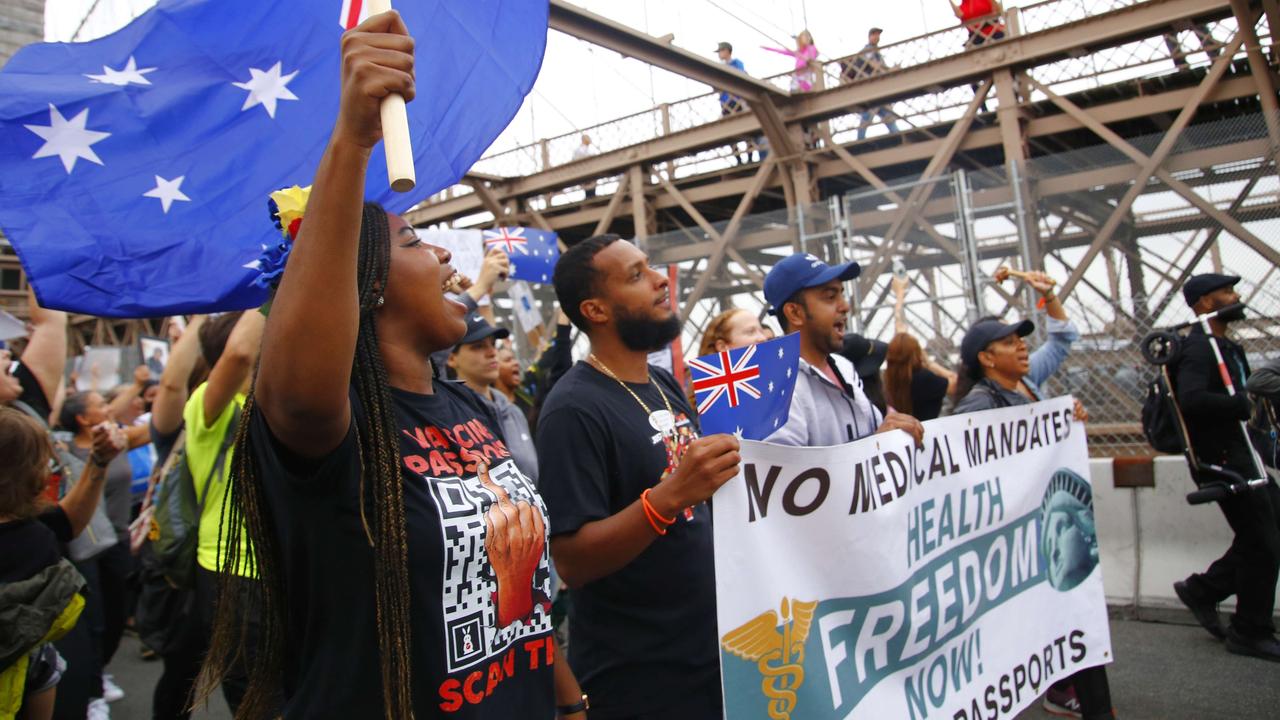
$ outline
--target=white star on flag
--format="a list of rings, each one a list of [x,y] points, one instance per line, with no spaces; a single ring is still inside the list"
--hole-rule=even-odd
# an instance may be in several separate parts
[[[244,268],[261,271],[262,267],[262,262],[260,257],[242,265]],[[268,246],[265,244],[260,244],[261,250],[265,252]]]
[[[140,85],[151,85],[152,83],[143,76],[155,71],[157,67],[143,68],[138,68],[134,57],[130,56],[123,69],[116,70],[104,65],[102,75],[84,74],[90,79],[96,82],[119,86],[126,86],[132,83]]]
[[[787,368],[786,375],[788,379],[792,376],[792,372],[791,368]]]
[[[779,423],[779,419],[775,418],[773,421],[773,425],[776,429],[778,427]]]
[[[738,425],[735,429],[734,436],[740,440],[743,439],[743,429]]]
[[[49,104],[50,126],[24,125],[27,129],[44,139],[46,143],[31,157],[35,159],[57,155],[61,160],[67,173],[70,174],[78,159],[82,158],[99,165],[104,164],[90,146],[110,136],[110,133],[90,130],[86,129],[88,107],[68,121],[54,105]]]
[[[769,393],[773,393],[774,389],[774,384],[771,380],[767,385],[768,391]]]
[[[281,76],[282,62],[279,61],[267,71],[256,68],[250,68],[251,79],[249,81],[232,83],[236,87],[250,91],[242,107],[243,112],[258,104],[262,105],[270,117],[274,118],[278,100],[299,100],[287,87],[288,83],[293,80],[298,73],[297,71]]]
[[[784,356],[784,349],[780,346],[778,350],[778,356],[781,360]]]
[[[190,202],[190,198],[179,189],[186,176],[180,176],[173,180],[167,180],[158,175],[155,176],[156,186],[142,195],[146,197],[160,199],[163,211],[166,215],[174,201]]]

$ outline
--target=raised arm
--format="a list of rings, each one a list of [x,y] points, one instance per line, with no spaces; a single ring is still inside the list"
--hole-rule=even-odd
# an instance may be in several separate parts
[[[182,424],[183,410],[188,398],[188,388],[191,375],[200,356],[199,333],[205,322],[205,316],[199,315],[192,318],[181,335],[172,346],[169,359],[160,378],[156,396],[152,406],[152,424],[158,434],[165,436],[175,433]]]
[[[892,287],[895,294],[894,315],[895,334],[905,333],[909,332],[909,328],[905,318],[905,300],[908,282],[905,278],[901,278],[894,276],[891,281]]]
[[[510,259],[502,249],[496,247],[489,250],[484,257],[479,275],[464,293],[474,301],[477,307],[477,312],[492,324],[497,325],[492,303],[480,306],[480,301],[492,293],[494,286],[500,278],[504,278],[510,273]]]
[[[114,418],[118,417],[124,413],[131,402],[141,395],[147,382],[151,377],[150,368],[143,364],[136,367],[133,374],[133,383],[121,389],[108,404],[108,416]]]
[[[258,402],[274,434],[288,448],[305,457],[318,458],[333,450],[344,438],[351,422],[348,390],[359,323],[356,268],[366,172],[371,153],[382,136],[379,112],[380,99],[397,92],[410,101],[414,94],[412,41],[398,13],[377,14],[342,36],[342,83],[339,110],[332,135],[317,170],[304,220],[273,303],[256,388]]]
[[[28,304],[30,321],[32,328],[26,348],[21,357],[22,362],[38,381],[49,403],[53,404],[56,389],[63,376],[67,352],[67,316],[65,312],[49,310],[41,307],[38,303],[32,288],[28,285]]]
[[[107,467],[115,456],[124,450],[126,441],[123,431],[110,423],[103,423],[92,429],[93,449],[78,481],[59,502],[59,506],[67,516],[72,532],[73,537],[79,534],[89,523],[98,504],[102,499]]]
[[[228,337],[224,350],[209,374],[208,384],[203,395],[203,410],[205,427],[212,426],[244,386],[251,372],[262,342],[265,320],[260,312],[250,310],[243,313]]]
[[[782,48],[778,48],[766,46],[759,46],[763,49],[775,53],[787,55],[794,58],[797,57],[797,52],[793,50]]]

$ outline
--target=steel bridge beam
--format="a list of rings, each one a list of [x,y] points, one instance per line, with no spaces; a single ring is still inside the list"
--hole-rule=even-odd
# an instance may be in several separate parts
[[[787,126],[849,113],[853,107],[882,105],[990,77],[1001,68],[1017,73],[1049,62],[1119,45],[1137,38],[1159,35],[1174,21],[1195,19],[1200,21],[1231,15],[1231,0],[1153,0],[1033,34],[1013,38],[925,64],[894,71],[824,91],[791,96],[760,80],[742,75],[726,67],[557,0],[552,3],[552,27],[562,20],[578,37],[589,36],[591,41],[655,63],[735,94],[754,92],[749,88],[728,84],[735,79],[750,81],[758,97],[767,85],[772,105]],[[661,163],[764,132],[759,117],[743,112],[720,120],[491,186],[499,200],[555,192],[591,179],[621,175],[630,165]],[[462,197],[423,206],[410,215],[414,224],[438,222],[485,210],[478,198]],[[1035,135],[1035,119],[1027,124],[1028,137]],[[1251,94],[1257,95],[1256,82],[1249,81]]]

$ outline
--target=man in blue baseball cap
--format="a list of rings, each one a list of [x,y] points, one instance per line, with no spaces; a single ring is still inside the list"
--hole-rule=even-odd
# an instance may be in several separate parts
[[[785,333],[797,332],[800,336],[801,356],[788,422],[766,439],[770,442],[796,446],[821,446],[842,444],[879,432],[901,429],[911,433],[921,443],[924,429],[915,417],[891,411],[883,415],[868,399],[853,363],[841,355],[849,309],[842,283],[858,276],[861,267],[854,262],[830,266],[812,254],[797,253],[782,260],[771,269],[764,282],[764,294]]]

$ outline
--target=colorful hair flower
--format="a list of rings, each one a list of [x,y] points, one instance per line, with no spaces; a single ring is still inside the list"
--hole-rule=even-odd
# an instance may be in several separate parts
[[[275,225],[287,238],[295,239],[308,203],[311,186],[305,188],[294,186],[290,188],[274,191],[270,196],[268,202],[269,211]]]

